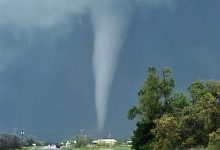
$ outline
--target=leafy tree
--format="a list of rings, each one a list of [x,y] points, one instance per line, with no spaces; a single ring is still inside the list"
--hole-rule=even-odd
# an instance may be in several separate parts
[[[133,119],[139,114],[140,114],[139,109],[135,106],[133,106],[133,107],[129,109],[128,113],[128,117],[127,115],[128,119],[132,120]]]
[[[204,81],[196,81],[191,84],[188,89],[189,94],[187,97],[182,93],[177,93],[173,91],[174,85],[175,83],[169,68],[163,68],[161,76],[158,75],[155,67],[148,67],[148,76],[138,93],[138,105],[129,109],[128,114],[128,118],[131,119],[138,118],[137,127],[132,138],[132,148],[137,150],[154,149],[182,149],[200,146],[206,147],[209,142],[209,147],[211,145],[220,146],[220,100],[220,81],[214,81],[210,80]]]
[[[216,131],[209,134],[209,144],[208,149],[212,150],[216,150],[220,149],[220,128],[216,130]]]
[[[186,132],[184,132],[189,134],[187,135],[189,138],[193,138],[198,145],[202,145],[206,146],[208,143],[208,135],[214,131],[219,127],[219,119],[218,119],[220,116],[219,109],[215,98],[209,93],[199,97],[193,105],[189,106],[184,108],[183,112],[183,116],[182,121]]]
[[[139,120],[137,124],[137,128],[134,132],[134,135],[132,139],[133,144],[133,148],[139,150],[142,145],[147,145],[147,143],[153,139],[152,135],[151,130],[152,129],[154,124],[154,120],[159,118],[168,110],[169,106],[169,100],[173,90],[174,84],[174,80],[171,76],[171,72],[169,68],[164,68],[162,71],[161,77],[158,75],[155,67],[149,67],[148,70],[148,75],[146,80],[145,80],[143,85],[139,91],[138,94],[139,101],[138,106],[133,106],[128,112],[128,118],[132,120],[136,117],[139,117]],[[143,131],[141,130],[146,130],[145,135],[146,133],[146,136],[151,135],[152,138],[148,139],[145,139],[145,136],[140,131]],[[146,128],[142,126],[145,124]]]
[[[173,93],[171,97],[170,95],[167,111],[166,112],[173,115],[173,116],[180,117],[182,116],[182,111],[185,107],[190,105],[190,102],[188,98],[182,93],[174,93],[174,95]]]
[[[154,148],[155,149],[159,150],[161,149],[166,150],[173,149],[180,143],[181,137],[181,128],[179,123],[175,117],[165,114],[159,119],[157,119],[153,122],[157,125],[156,126],[153,130],[152,128],[152,132],[155,136],[157,141],[158,141]]]
[[[150,148],[150,144],[153,140],[154,136],[153,135],[150,131],[154,126],[154,123],[147,123],[141,122],[137,122],[137,129],[132,133],[134,134],[132,138],[132,148],[138,150],[143,150],[148,149]]]
[[[213,96],[219,101],[220,97],[220,81],[211,81],[213,80],[201,81],[198,80],[194,82],[189,86],[188,91],[190,94],[192,98],[192,101],[193,103],[197,100],[202,96],[205,94],[209,93]]]
[[[169,68],[164,68],[162,71],[162,79],[160,81],[159,87],[162,98],[164,98],[164,111],[168,111],[167,110],[169,106],[169,100],[172,93],[175,82],[173,78],[171,76],[171,72]]]
[[[184,140],[182,142],[182,146],[185,147],[192,147],[198,145],[200,145],[207,146],[207,145],[209,141],[209,134],[215,131],[219,128],[220,124],[220,120],[219,119],[220,115],[220,111],[219,106],[217,100],[219,96],[218,95],[218,86],[219,82],[217,81],[213,81],[207,80],[209,81],[200,82],[202,81],[196,81],[192,83],[188,89],[188,90],[191,95],[191,105],[184,107],[183,111],[182,112],[182,117],[180,118],[182,123],[183,132],[182,136]]]
[[[160,90],[159,87],[159,76],[157,75],[156,68],[152,67],[149,67],[148,70],[148,75],[147,79],[144,83],[144,84],[138,93],[139,99],[139,111],[141,115],[141,119],[144,121],[148,122],[152,122],[153,120],[154,119],[160,116],[161,112],[161,102],[159,101],[161,96]]]
[[[141,121],[148,122],[153,122],[154,119],[158,118],[163,114],[163,110],[166,110],[168,107],[169,102],[168,102],[173,90],[174,84],[174,80],[171,76],[171,72],[169,68],[164,68],[162,71],[161,79],[157,74],[157,72],[155,67],[149,67],[148,70],[148,74],[147,78],[144,82],[143,86],[141,88],[138,93],[139,101],[139,102],[138,106],[134,106],[130,109],[128,113],[128,117],[129,119],[133,119],[139,115],[141,120]]]

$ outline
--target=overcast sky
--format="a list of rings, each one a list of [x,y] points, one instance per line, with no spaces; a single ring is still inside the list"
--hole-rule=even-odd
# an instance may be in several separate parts
[[[84,129],[84,133],[94,136],[100,135],[107,136],[110,131],[113,137],[129,137],[135,126],[135,121],[130,121],[126,118],[129,107],[137,104],[137,93],[147,75],[147,67],[156,66],[159,70],[165,66],[170,67],[176,80],[176,90],[185,91],[188,85],[194,80],[219,79],[220,75],[219,65],[220,47],[220,0],[214,0],[111,0],[96,0],[92,1],[86,0],[74,0],[70,1],[48,0],[43,1],[35,0],[25,0],[17,1],[0,0],[0,116],[1,120],[0,127],[0,132],[12,132],[13,128],[24,129],[27,135],[34,135],[42,139],[53,140],[60,140],[80,133],[80,129]],[[96,84],[100,78],[94,71],[99,70],[99,65],[96,69],[96,64],[103,64],[104,68],[109,68],[110,73],[106,73],[103,79],[107,79],[106,106],[106,111],[103,110],[104,124],[100,123],[102,130],[99,134],[97,130],[97,118],[96,89]],[[100,60],[95,56],[94,51],[100,47],[107,50]],[[114,50],[114,54],[108,53]]]

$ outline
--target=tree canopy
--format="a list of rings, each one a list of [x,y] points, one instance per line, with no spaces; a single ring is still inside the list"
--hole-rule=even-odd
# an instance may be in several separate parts
[[[138,104],[129,109],[128,114],[128,118],[131,119],[138,118],[137,129],[136,129],[132,138],[132,147],[137,150],[146,149],[173,149],[177,148],[181,149],[194,147],[197,146],[201,146],[205,147],[211,144],[220,142],[219,138],[220,122],[220,109],[219,105],[220,95],[220,81],[207,80],[205,81],[196,81],[189,85],[188,90],[187,88],[188,93],[182,93],[174,91],[175,83],[169,68],[163,68],[161,74],[159,76],[155,67],[149,67],[147,77],[138,93]]]

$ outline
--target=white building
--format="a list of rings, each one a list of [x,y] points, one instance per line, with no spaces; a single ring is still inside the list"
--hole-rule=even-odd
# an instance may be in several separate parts
[[[117,140],[113,139],[98,139],[100,140],[96,140],[92,141],[93,144],[104,145],[108,145],[112,146],[116,144]]]

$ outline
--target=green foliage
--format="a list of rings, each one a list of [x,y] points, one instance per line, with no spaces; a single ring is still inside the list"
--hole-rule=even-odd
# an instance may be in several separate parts
[[[91,138],[83,136],[77,136],[73,138],[73,141],[76,141],[76,143],[74,143],[74,147],[80,148],[81,147],[86,147],[86,145],[90,144],[92,140]]]
[[[184,109],[185,107],[190,105],[190,103],[186,96],[182,93],[174,93],[169,99],[168,101],[169,103],[168,107],[167,112],[168,113],[172,114],[173,116],[180,117],[182,114],[183,107]]]
[[[159,100],[160,100],[161,95],[159,87],[159,78],[156,72],[156,68],[152,67],[149,67],[148,71],[148,75],[147,79],[144,83],[138,94],[139,96],[139,106],[138,108],[141,115],[141,119],[144,121],[148,122],[152,122],[153,120],[154,119],[160,116],[160,110],[161,104]]]
[[[128,119],[130,119],[131,120],[135,118],[137,115],[138,114],[140,113],[137,107],[135,106],[133,106],[133,107],[129,109],[128,113],[128,117],[127,115]]]
[[[191,138],[193,138],[195,144],[198,145],[202,145],[207,146],[208,142],[208,135],[214,131],[219,127],[219,116],[220,118],[219,108],[216,101],[215,97],[213,96],[209,93],[208,93],[201,96],[199,96],[193,105],[184,108],[183,111],[183,117],[181,118],[182,122],[182,126],[184,127],[185,135],[186,139]],[[189,146],[193,146],[194,144],[192,145],[186,145]]]
[[[157,75],[157,72],[155,67],[149,67],[148,70],[148,74],[147,78],[138,93],[139,98],[139,102],[138,107],[134,106],[130,109],[128,113],[128,117],[129,119],[133,119],[138,115],[140,115],[141,121],[148,122],[153,122],[154,119],[159,118],[168,107],[168,102],[169,98],[172,93],[174,85],[174,80],[171,76],[171,72],[169,68],[163,68],[161,77]]]
[[[35,143],[35,142],[33,138],[28,138],[25,140],[26,146],[31,147],[29,146],[33,146],[31,145]]]
[[[148,144],[152,141],[153,137],[153,134],[149,131],[153,128],[154,124],[152,123],[137,122],[137,128],[133,133],[134,135],[132,137],[132,148],[137,150],[141,150],[146,148],[150,146],[150,144]]]
[[[151,130],[153,127],[153,122],[154,120],[159,118],[167,111],[168,111],[169,106],[169,102],[168,102],[172,93],[174,85],[174,80],[171,76],[171,72],[169,68],[164,68],[162,71],[161,77],[157,75],[157,72],[155,67],[149,67],[148,70],[148,74],[147,78],[138,93],[139,101],[138,106],[133,106],[128,112],[128,117],[129,119],[133,119],[138,116],[139,116],[140,120],[137,124],[137,128],[134,132],[134,137],[133,135],[132,142],[133,148],[138,150],[141,149],[145,149],[151,145],[149,141],[153,140],[153,136],[151,132]],[[144,130],[146,132],[141,132]],[[148,138],[144,137],[147,136]]]
[[[217,129],[216,131],[209,134],[209,144],[218,144],[219,143],[220,145],[220,129]]]
[[[204,128],[207,132],[211,132],[217,129],[218,125],[216,121],[217,121],[218,117],[220,117],[219,114],[218,106],[216,100],[210,93],[206,94],[197,101],[194,106],[193,112],[197,115],[197,118],[199,121],[204,123]]]
[[[190,94],[192,98],[192,101],[193,103],[197,100],[202,96],[208,93],[209,93],[217,99],[219,99],[220,97],[220,81],[214,81],[210,80],[204,81],[198,81],[198,80],[194,82],[189,86],[188,91]]]
[[[205,147],[208,145],[214,145],[220,147],[220,81],[213,81],[209,80],[205,81],[196,81],[191,84],[188,89],[189,94],[188,97],[181,93],[172,92],[175,84],[169,68],[163,68],[161,76],[158,76],[155,67],[148,67],[148,76],[138,93],[139,102],[137,106],[133,106],[128,113],[128,118],[132,120],[136,117],[140,117],[137,124],[137,128],[134,132],[134,136],[132,138],[132,148],[137,150],[146,149],[184,149],[194,147]]]
[[[216,148],[216,150],[219,149],[220,149],[220,128],[216,130],[216,131],[209,134],[209,144],[208,149],[210,149],[215,150]]]
[[[152,133],[155,135],[156,139],[159,142],[155,145],[154,149],[159,149],[157,150],[164,149],[174,149],[180,142],[181,138],[180,133],[181,135],[181,129],[180,125],[175,117],[165,114],[159,119],[157,119],[153,122],[157,125],[156,126],[153,130],[152,128]]]
[[[175,82],[174,80],[171,76],[171,72],[169,68],[164,68],[162,72],[162,79],[160,80],[159,87],[162,99],[163,97],[164,99],[164,106],[163,111],[167,111],[167,110],[169,107],[168,102],[173,90],[174,84],[175,86]]]

